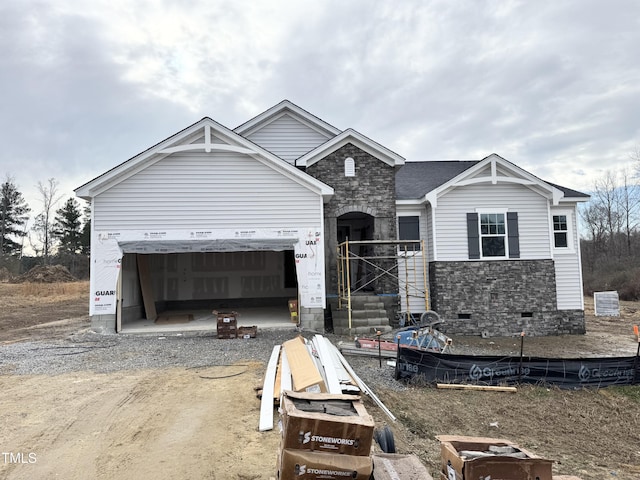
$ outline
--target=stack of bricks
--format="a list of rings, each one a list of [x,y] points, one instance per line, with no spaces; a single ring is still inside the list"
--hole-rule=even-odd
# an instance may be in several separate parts
[[[214,311],[214,315],[217,315],[217,337],[220,339],[233,339],[238,338],[237,316],[237,312],[232,312],[226,313]]]

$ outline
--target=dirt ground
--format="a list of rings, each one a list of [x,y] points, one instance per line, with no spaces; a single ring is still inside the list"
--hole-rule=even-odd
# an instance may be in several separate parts
[[[172,368],[97,374],[90,370],[54,376],[0,374],[0,478],[15,479],[53,478],[76,479],[173,479],[192,478],[215,479],[268,479],[275,476],[275,456],[280,438],[277,431],[258,433],[259,403],[252,388],[261,383],[267,361],[243,362],[235,366],[200,369]],[[554,460],[554,474],[577,475],[585,480],[640,479],[640,386],[586,391],[563,391],[553,388],[521,387],[516,394],[440,390],[415,386],[405,391],[385,390],[375,392],[399,419],[391,423],[368,398],[365,404],[380,426],[388,424],[394,432],[398,451],[416,453],[435,477],[439,468],[439,446],[435,437],[441,433],[508,438],[544,457]],[[64,337],[88,326],[88,284],[53,284],[47,293],[26,285],[0,284],[0,347],[11,343]],[[594,318],[591,302],[587,301],[587,335],[579,336],[525,338],[525,355],[565,356],[634,356],[637,347],[631,326],[640,323],[640,304],[623,302],[621,318]],[[505,353],[519,353],[519,338],[456,337],[453,342],[457,352],[469,349]],[[379,374],[389,375],[389,367],[383,368]],[[370,368],[379,368],[376,358]]]

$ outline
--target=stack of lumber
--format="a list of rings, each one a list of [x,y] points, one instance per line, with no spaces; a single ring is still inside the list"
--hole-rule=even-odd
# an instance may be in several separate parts
[[[280,405],[283,393],[287,391],[313,393],[327,393],[335,395],[349,394],[353,395],[365,394],[371,397],[394,422],[395,418],[391,413],[357,375],[340,352],[325,336],[316,335],[310,340],[299,336],[274,347],[268,363],[262,390],[261,409],[259,431],[265,431],[273,429],[274,406]]]

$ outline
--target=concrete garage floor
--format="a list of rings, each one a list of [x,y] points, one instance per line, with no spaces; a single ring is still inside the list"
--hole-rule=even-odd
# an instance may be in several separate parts
[[[183,311],[157,312],[159,316],[168,315],[175,316],[185,314],[193,314],[193,319],[186,323],[157,324],[153,321],[145,319],[123,322],[121,333],[128,334],[153,333],[172,333],[205,331],[216,332],[217,326],[217,317],[213,315],[211,310],[185,310]],[[287,307],[276,306],[278,307],[262,307],[229,309],[238,312],[237,322],[238,326],[258,326],[258,333],[262,329],[279,329],[294,328],[295,324],[291,322],[289,312]]]

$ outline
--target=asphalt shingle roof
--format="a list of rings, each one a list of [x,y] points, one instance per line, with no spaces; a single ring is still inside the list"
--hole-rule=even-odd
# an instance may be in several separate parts
[[[396,174],[396,194],[398,200],[410,200],[422,198],[428,193],[480,162],[481,161],[449,161],[431,161],[407,162],[399,170]],[[589,195],[564,187],[548,182],[544,182],[561,190],[565,195],[565,197],[576,198],[588,198]]]

